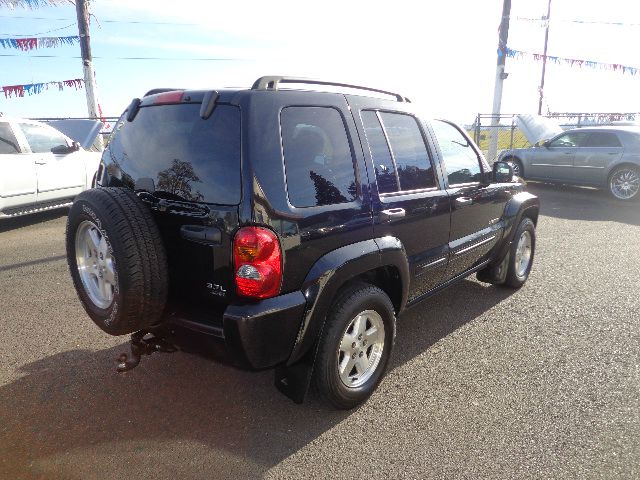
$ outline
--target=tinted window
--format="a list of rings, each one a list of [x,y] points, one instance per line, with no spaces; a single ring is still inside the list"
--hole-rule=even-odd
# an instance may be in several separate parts
[[[59,132],[53,128],[32,124],[20,123],[19,126],[22,130],[33,153],[40,153],[51,152],[51,149],[57,146],[66,146],[67,142],[64,136]]]
[[[571,132],[562,135],[554,140],[550,141],[549,147],[574,147],[581,146],[585,139],[587,133],[581,132]]]
[[[362,111],[361,115],[369,148],[373,161],[379,193],[387,193],[399,191],[400,189],[397,182],[396,171],[384,133],[376,112],[372,111]]]
[[[0,122],[0,154],[4,154],[19,153],[17,141],[10,128],[9,124],[5,122]]]
[[[583,146],[588,147],[620,147],[622,146],[620,142],[615,134],[610,132],[593,132],[589,133]]]
[[[237,204],[240,200],[240,112],[238,108],[226,105],[218,105],[209,119],[200,119],[200,104],[179,104],[158,106],[142,107],[132,122],[121,119],[116,126],[111,140],[105,153],[122,171],[123,182],[133,188],[138,178],[151,179],[154,183],[156,195],[163,194],[170,199],[223,204]]]
[[[434,121],[432,125],[442,153],[444,163],[448,177],[449,185],[477,182],[481,181],[482,172],[478,156],[473,148],[461,132],[454,126],[446,122],[440,121]]]
[[[382,112],[380,116],[388,139],[399,179],[400,187],[403,191],[434,187],[436,183],[434,174],[424,141],[416,120],[410,115]]]
[[[282,110],[281,119],[282,135],[288,196],[291,204],[297,207],[306,207],[342,203],[355,200],[357,193],[352,155],[342,116],[337,109],[323,107],[288,107]]]

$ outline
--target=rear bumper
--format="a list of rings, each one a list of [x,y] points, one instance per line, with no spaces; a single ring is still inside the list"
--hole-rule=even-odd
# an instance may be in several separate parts
[[[242,366],[255,369],[272,367],[286,361],[291,354],[303,317],[306,305],[305,296],[299,291],[256,302],[239,305],[229,305],[222,315],[222,322],[214,326],[210,321],[204,322],[194,318],[179,318],[173,317],[169,321],[195,332],[223,339],[230,354]]]

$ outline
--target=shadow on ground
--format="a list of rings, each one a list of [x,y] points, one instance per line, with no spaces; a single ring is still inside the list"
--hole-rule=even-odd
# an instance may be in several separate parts
[[[44,212],[20,216],[13,218],[0,218],[0,233],[25,227],[34,225],[48,221],[66,217],[68,213],[68,208],[61,208]]]
[[[536,182],[527,182],[527,190],[540,197],[542,215],[558,218],[572,220],[599,221],[610,221],[632,225],[640,225],[640,201],[623,202],[613,199],[606,191],[589,188],[555,184],[548,184]]]
[[[221,454],[220,470],[209,474],[208,478],[246,478],[260,475],[348,417],[352,412],[332,411],[312,396],[302,405],[296,405],[275,390],[272,372],[246,372],[193,355],[183,353],[159,354],[144,358],[139,368],[124,374],[115,374],[115,360],[125,349],[124,345],[96,352],[81,349],[64,352],[20,367],[18,373],[21,377],[0,388],[0,478],[27,478],[41,475],[57,477],[60,473],[42,459],[57,459],[58,465],[70,458],[83,458],[95,468],[107,468],[95,452],[112,451],[128,463],[149,455],[150,445],[161,443],[176,448],[180,445],[203,445],[207,455]],[[397,368],[427,350],[436,342],[479,316],[507,297],[511,291],[483,285],[467,279],[408,312],[399,321],[396,345],[390,368]],[[147,472],[149,476],[162,472],[168,463],[186,478],[194,467],[190,458],[171,450],[164,453],[163,462]]]

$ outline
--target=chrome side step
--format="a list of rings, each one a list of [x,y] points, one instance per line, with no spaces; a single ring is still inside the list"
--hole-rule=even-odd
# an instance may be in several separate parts
[[[16,207],[8,208],[0,212],[0,218],[12,218],[24,215],[32,214],[46,211],[61,208],[70,207],[73,203],[73,199],[64,199],[53,201],[40,203]]]

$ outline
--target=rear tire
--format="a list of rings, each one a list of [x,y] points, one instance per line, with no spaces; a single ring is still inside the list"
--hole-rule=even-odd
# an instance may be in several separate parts
[[[334,302],[327,318],[320,342],[314,373],[315,384],[322,398],[338,409],[351,409],[364,402],[373,392],[384,376],[395,338],[395,312],[389,297],[381,290],[373,285],[363,284],[356,284],[347,288]]]
[[[112,335],[124,335],[159,324],[165,304],[168,290],[168,271],[166,255],[159,231],[151,212],[132,191],[122,188],[97,188],[85,191],[76,197],[68,216],[66,235],[67,260],[73,282],[81,302],[88,315],[102,330]]]
[[[616,167],[609,176],[607,182],[609,194],[615,199],[621,201],[632,201],[640,199],[640,169],[630,165],[621,165],[623,166]]]

